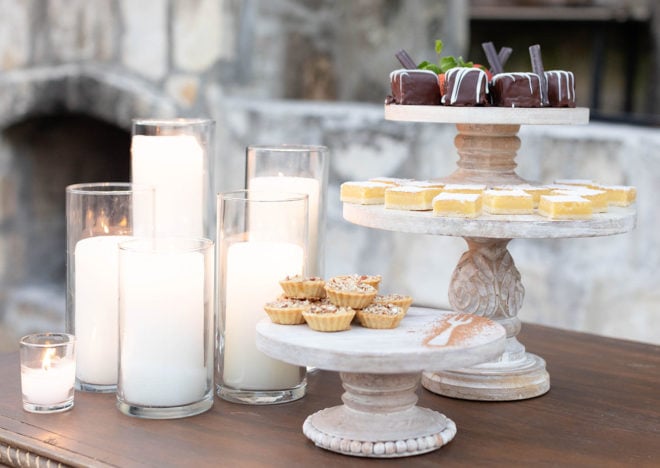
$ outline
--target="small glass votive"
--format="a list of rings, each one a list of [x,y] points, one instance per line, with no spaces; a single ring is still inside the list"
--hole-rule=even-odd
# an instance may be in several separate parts
[[[329,155],[327,147],[312,145],[273,145],[271,146],[248,146],[246,150],[246,188],[253,191],[302,193],[308,195],[308,231],[306,275],[323,277],[325,265],[325,240],[326,200],[329,166]]]
[[[148,237],[153,235],[154,187],[119,182],[77,183],[66,187],[67,255],[67,291],[66,332],[76,336],[77,344],[76,388],[83,391],[111,393],[116,392],[118,365],[118,244],[134,237]],[[136,219],[136,213],[140,213],[139,220]]]
[[[75,336],[64,333],[42,333],[24,336],[20,341],[21,389],[24,410],[33,413],[52,413],[65,411],[73,407],[74,403],[75,361]]]
[[[154,419],[168,419],[192,416],[208,410],[213,406],[214,323],[214,243],[208,239],[178,238],[157,238],[137,239],[119,243],[119,378],[117,390],[117,408],[126,415]]]
[[[222,399],[237,403],[265,405],[294,401],[304,396],[306,389],[306,369],[271,358],[256,348],[256,323],[267,317],[263,306],[283,293],[278,282],[287,276],[304,275],[307,234],[307,194],[242,191],[218,194],[218,295],[219,305],[217,393]]]

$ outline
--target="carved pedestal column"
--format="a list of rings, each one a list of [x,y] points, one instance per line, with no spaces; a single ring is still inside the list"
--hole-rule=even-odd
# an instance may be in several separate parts
[[[456,170],[443,180],[449,183],[481,183],[490,185],[507,184],[517,184],[527,182],[515,173],[516,165],[515,158],[521,143],[517,135],[521,125],[483,124],[457,124],[457,135],[454,142],[459,156]]]
[[[507,248],[510,239],[466,238],[469,250],[463,254],[452,276],[449,291],[450,303],[455,311],[487,317],[501,324],[507,330],[507,341],[505,352],[498,360],[470,368],[434,373],[425,373],[422,380],[423,386],[434,393],[464,399],[500,401],[525,399],[544,394],[549,390],[549,376],[545,369],[545,361],[536,355],[525,352],[525,347],[516,339],[521,327],[517,314],[522,305],[524,290],[519,272]]]

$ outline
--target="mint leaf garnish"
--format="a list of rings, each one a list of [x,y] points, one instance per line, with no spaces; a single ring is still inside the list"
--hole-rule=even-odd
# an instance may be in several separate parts
[[[435,41],[435,52],[439,57],[443,48],[443,42],[439,39]]]
[[[460,67],[467,67],[469,68],[473,66],[473,62],[467,62],[460,56],[456,58],[452,56],[440,57],[443,47],[443,42],[439,39],[435,41],[435,51],[438,56],[438,65],[427,61],[422,62],[418,65],[417,69],[430,70],[439,74],[444,73],[451,68]]]
[[[438,74],[442,73],[441,69],[435,64],[431,63],[427,61],[424,61],[418,65],[417,69],[428,70],[432,71],[437,74]]]

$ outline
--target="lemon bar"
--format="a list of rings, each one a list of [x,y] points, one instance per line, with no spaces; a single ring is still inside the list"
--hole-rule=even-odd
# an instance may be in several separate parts
[[[486,185],[478,184],[446,184],[443,189],[444,192],[453,193],[473,194],[477,194],[481,195],[486,188]]]
[[[607,192],[609,206],[630,206],[636,199],[636,188],[632,186],[614,185],[610,186],[604,185],[597,185],[596,190],[603,190]]]
[[[434,215],[449,217],[475,218],[481,215],[482,209],[482,196],[478,194],[454,193],[442,192],[435,197],[432,204]]]
[[[370,177],[369,182],[383,183],[394,186],[403,185],[413,181],[413,179],[402,178],[388,177],[376,177],[371,179]]]
[[[553,190],[552,194],[561,195],[577,195],[592,201],[592,208],[594,213],[598,213],[607,212],[609,203],[609,198],[607,192],[603,190],[597,190],[591,189],[581,186],[575,186],[570,189],[557,189]]]
[[[373,204],[383,204],[385,190],[392,185],[390,185],[383,183],[364,181],[351,181],[341,184],[340,191],[340,200],[343,202],[366,205]]]
[[[397,186],[388,188],[385,192],[384,198],[385,208],[394,209],[423,211],[432,209],[432,204],[433,198],[441,192],[443,188],[425,188],[409,185]]]
[[[538,210],[539,214],[554,220],[588,219],[592,217],[593,210],[591,201],[576,195],[543,195],[540,200]]]
[[[488,213],[493,214],[533,214],[534,210],[533,196],[522,190],[486,190],[483,194],[483,210]]]
[[[539,203],[540,197],[543,195],[550,195],[553,189],[547,186],[526,184],[515,184],[513,185],[504,185],[492,187],[493,190],[522,190],[532,196],[533,200],[534,208],[537,208]]]

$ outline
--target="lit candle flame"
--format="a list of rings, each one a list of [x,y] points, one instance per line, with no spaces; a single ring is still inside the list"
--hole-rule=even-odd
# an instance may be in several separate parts
[[[51,361],[55,354],[55,349],[53,348],[49,348],[45,350],[44,356],[42,362],[42,369],[45,370],[49,370],[51,366]]]
[[[108,234],[110,232],[109,225],[108,221],[106,216],[101,215],[100,220],[100,227],[102,230],[104,234]]]

